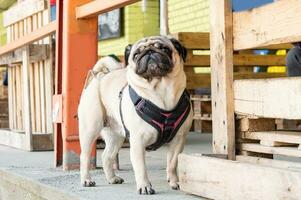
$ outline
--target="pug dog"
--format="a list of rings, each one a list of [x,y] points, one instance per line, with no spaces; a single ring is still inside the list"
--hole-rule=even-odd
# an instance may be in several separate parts
[[[152,36],[138,40],[135,44],[127,46],[125,52],[125,58],[126,68],[121,64],[112,58],[107,58],[99,60],[90,73],[88,84],[83,91],[78,109],[79,129],[79,134],[81,150],[80,161],[81,184],[86,187],[95,186],[95,182],[91,178],[89,171],[91,149],[94,142],[99,136],[104,140],[106,145],[102,157],[104,173],[109,184],[120,184],[125,181],[115,174],[113,167],[114,160],[126,137],[126,131],[130,135],[129,139],[130,143],[130,157],[135,175],[137,190],[139,194],[154,194],[155,192],[149,179],[146,168],[145,157],[147,147],[161,140],[165,136],[160,133],[160,129],[156,128],[148,123],[140,116],[130,91],[134,91],[135,95],[152,105],[159,111],[170,112],[169,114],[163,114],[167,118],[180,103],[186,88],[186,76],[184,72],[184,63],[187,53],[186,49],[175,39],[164,36]],[[175,124],[178,126],[176,131],[171,127],[175,134],[166,142],[168,146],[167,159],[167,179],[171,188],[176,190],[179,189],[177,170],[177,162],[178,154],[183,151],[186,136],[191,126],[192,120],[192,112],[189,100],[189,104],[185,109],[186,117],[180,113],[181,120],[176,120]],[[157,124],[161,129],[164,125]],[[170,134],[168,130],[163,133]],[[177,122],[182,120],[181,125]]]

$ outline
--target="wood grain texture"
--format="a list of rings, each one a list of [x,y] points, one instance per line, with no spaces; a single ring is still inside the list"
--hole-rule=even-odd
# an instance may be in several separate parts
[[[275,154],[279,155],[297,157],[301,157],[301,151],[297,149],[299,148],[297,147],[272,147],[264,146],[260,144],[254,143],[241,143],[243,144],[238,144],[237,147],[240,151],[241,150],[253,152],[263,153],[270,154]]]
[[[301,170],[296,168],[292,169],[283,165],[282,168],[275,166],[275,167],[262,164],[263,165],[255,165],[246,161],[233,161],[217,158],[198,155],[190,155],[180,154],[178,163],[180,186],[182,191],[211,199],[228,199],[235,200],[250,199],[254,200],[271,199],[275,200],[290,199],[299,199],[301,195]]]
[[[280,0],[273,3],[246,11],[234,13],[233,16],[233,32],[234,42],[233,40],[235,50],[247,49],[256,47],[261,46],[265,46],[274,44],[287,43],[297,42],[301,41],[301,29],[295,27],[300,27],[301,23],[301,1],[297,0]]]
[[[249,54],[247,55],[233,55],[234,59],[234,66],[242,67],[247,66],[252,66],[250,67],[259,66],[269,66],[273,65],[280,66],[285,66],[286,64],[286,56],[274,55],[255,55]],[[185,66],[203,66],[207,67],[210,66],[210,55],[196,55],[188,54],[187,59],[186,63],[185,61]]]
[[[124,7],[131,4],[138,2],[140,0],[96,0],[85,4],[76,8],[76,18],[79,19],[94,17],[107,12],[111,11],[115,9]]]
[[[23,115],[23,119],[24,129],[26,137],[25,136],[26,145],[25,149],[32,152],[33,148],[32,132],[31,115],[31,111],[30,92],[30,88],[29,73],[30,63],[29,58],[30,60],[29,52],[29,48],[24,48],[23,51],[23,61],[22,66],[23,94],[23,106],[24,110]]]
[[[295,144],[301,144],[301,132],[295,131],[259,131],[257,132],[244,132],[238,133],[238,136],[241,138],[246,139],[261,140],[275,142],[279,142]]]
[[[47,25],[46,25],[39,29],[29,34],[19,38],[15,41],[8,44],[0,48],[0,55],[2,55],[14,50],[15,50],[23,46],[34,42],[42,38],[46,37],[55,33],[56,29],[56,22],[52,22]]]
[[[233,86],[233,46],[232,35],[233,37],[232,28],[232,6],[230,0],[212,0],[210,3],[210,39],[211,61],[210,65],[211,67],[211,81],[212,103],[213,131],[213,149],[214,153],[227,154],[229,159],[235,159],[235,138],[234,115]]]
[[[238,114],[248,115],[252,115],[265,118],[274,118],[297,119],[301,119],[301,94],[300,90],[301,86],[301,78],[297,77],[286,78],[264,79],[251,80],[253,79],[245,80],[236,80],[234,83],[234,90],[235,112]]]
[[[45,0],[28,0],[17,4],[9,9],[10,10],[5,11],[3,15],[3,23],[5,27],[20,21],[28,17],[45,9],[47,5]]]

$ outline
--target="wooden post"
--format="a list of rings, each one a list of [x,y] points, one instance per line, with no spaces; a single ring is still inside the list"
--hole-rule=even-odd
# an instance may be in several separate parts
[[[32,137],[31,116],[31,112],[30,95],[30,91],[29,73],[29,69],[30,65],[29,56],[29,48],[27,47],[25,47],[22,52],[23,56],[22,70],[23,88],[23,98],[24,104],[23,102],[24,112],[23,121],[26,138],[26,150],[32,151],[33,150]]]
[[[80,162],[80,145],[78,135],[78,121],[76,117],[79,100],[84,84],[87,73],[96,62],[97,60],[97,17],[81,20],[77,20],[75,15],[77,6],[90,2],[94,2],[95,1],[83,0],[63,0],[63,22],[62,45],[63,45],[62,52],[62,84],[63,106],[62,139],[63,137],[63,169],[65,170],[78,169]],[[96,145],[94,145],[91,156],[91,167],[95,167],[96,163]]]
[[[231,0],[210,0],[210,38],[211,60],[211,76],[212,98],[213,140],[213,147],[214,153],[221,154],[227,154],[229,159],[235,159],[235,137],[234,114],[233,87],[233,44],[232,21],[232,9]]]

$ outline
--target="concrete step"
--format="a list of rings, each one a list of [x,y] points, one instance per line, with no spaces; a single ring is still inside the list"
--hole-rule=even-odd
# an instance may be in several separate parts
[[[66,193],[58,189],[38,182],[10,172],[4,169],[0,169],[0,200],[44,200],[48,199],[67,200],[76,200],[81,198]]]

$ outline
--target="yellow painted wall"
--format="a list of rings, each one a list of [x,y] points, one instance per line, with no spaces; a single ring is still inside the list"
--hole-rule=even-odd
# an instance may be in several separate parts
[[[2,45],[6,44],[6,30],[3,25],[3,12],[1,12],[0,15],[0,46],[4,46]]]
[[[145,14],[142,10],[141,6],[141,2],[136,3],[132,5],[125,7],[123,12],[124,16],[124,35],[119,38],[111,39],[100,41],[98,45],[98,54],[102,56],[110,54],[123,55],[125,46],[134,42],[144,37],[152,35],[159,35],[159,0],[147,0],[146,5],[146,9]]]
[[[168,11],[169,29],[170,33],[183,32],[209,32],[209,0],[168,0]]]

